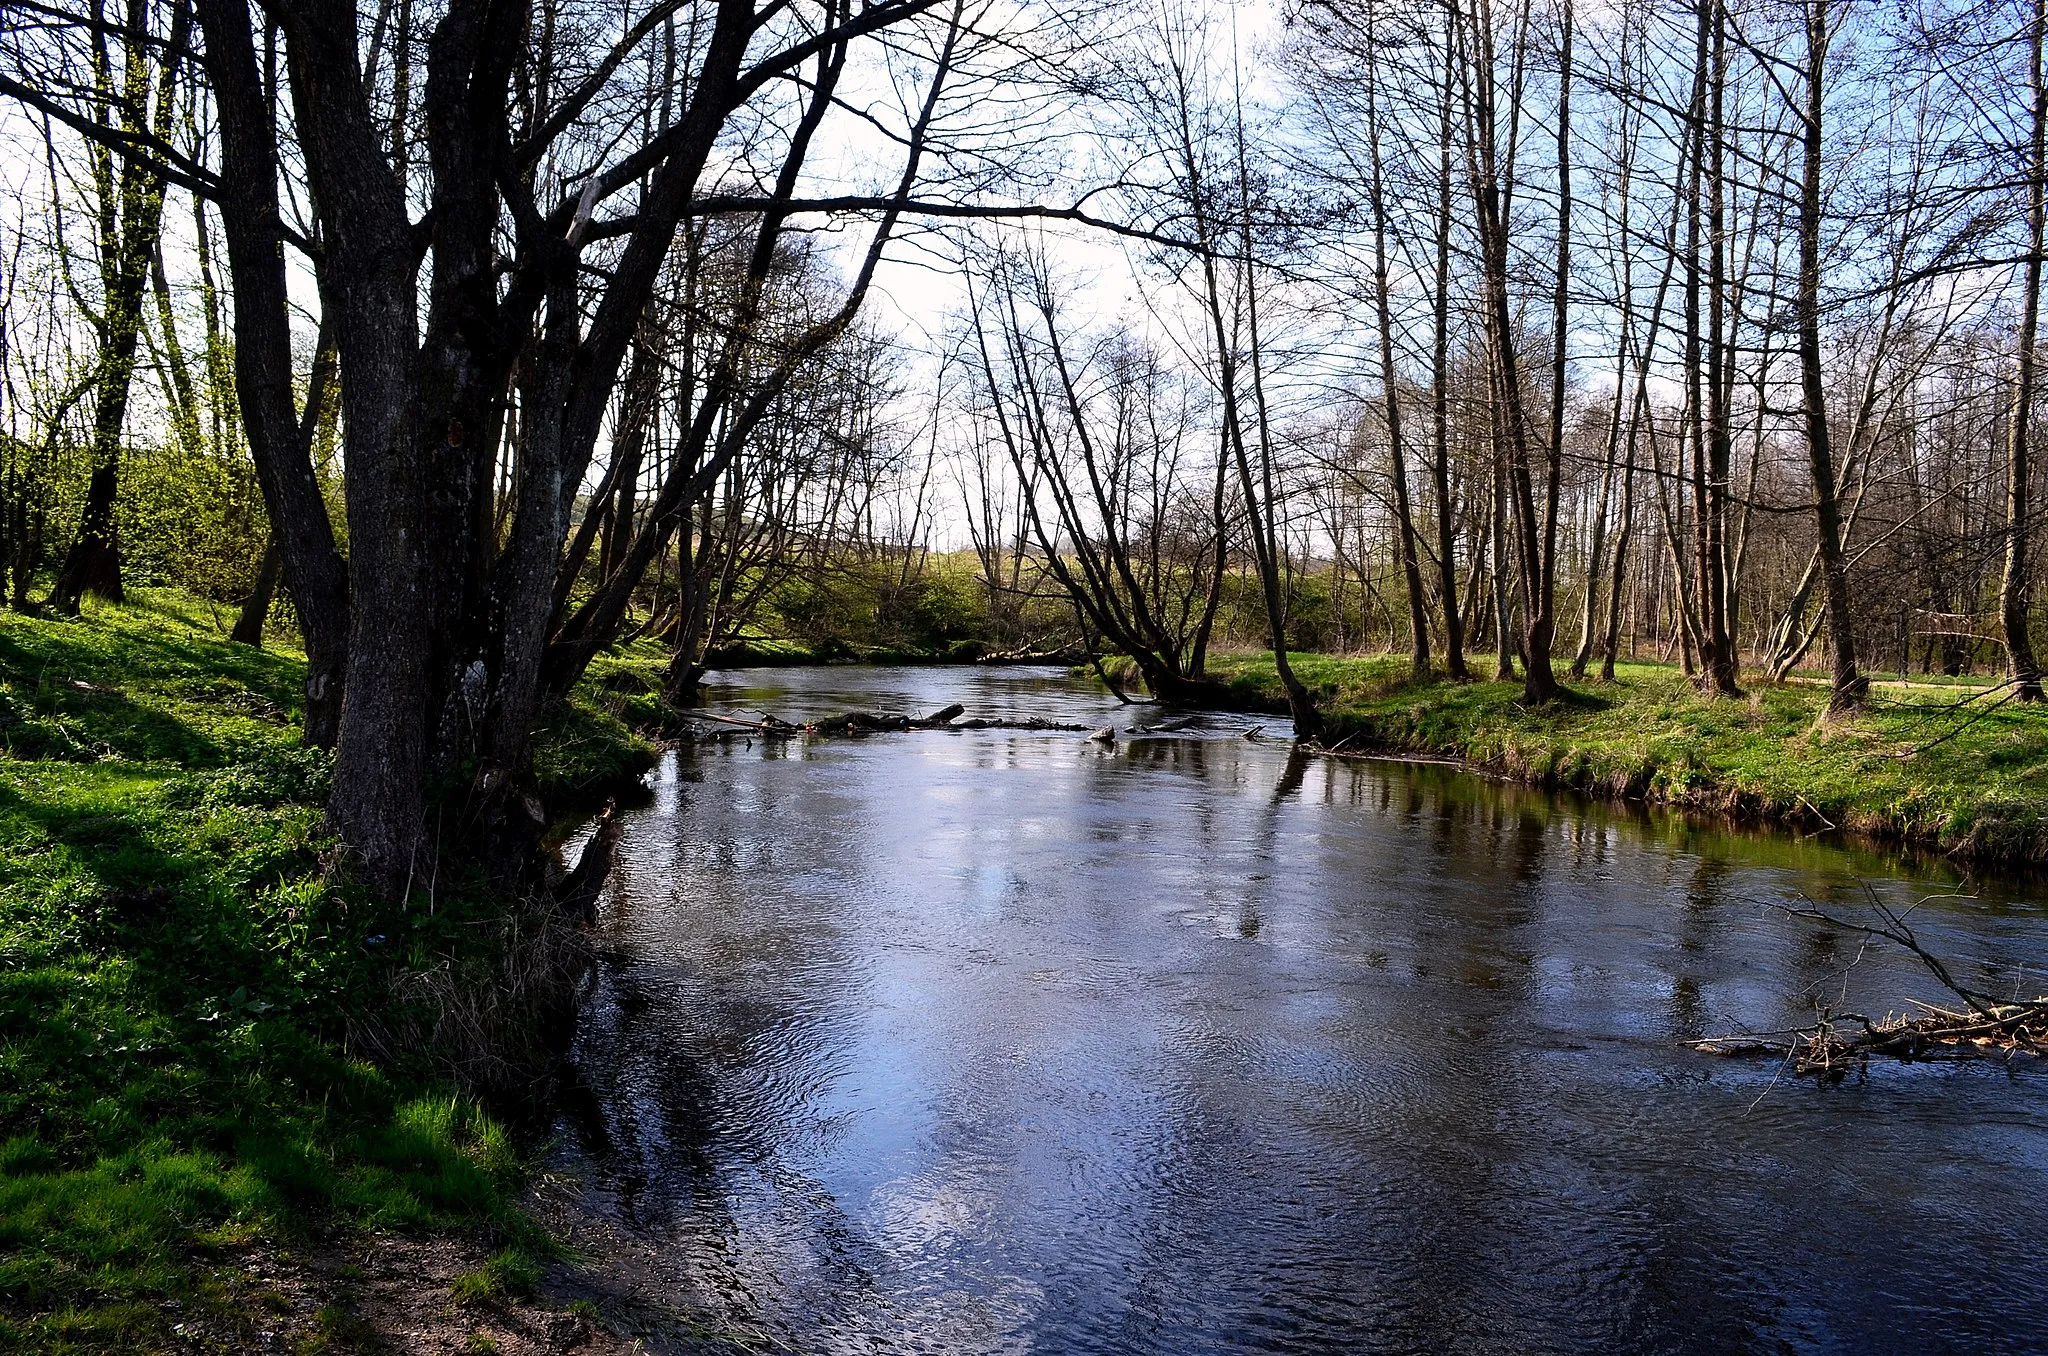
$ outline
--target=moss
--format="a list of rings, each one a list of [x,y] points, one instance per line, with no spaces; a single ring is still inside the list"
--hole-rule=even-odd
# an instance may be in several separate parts
[[[1342,658],[1303,653],[1290,660],[1323,709],[1331,744],[1347,749],[1409,752],[1457,758],[1514,780],[1821,828],[1834,827],[1990,863],[2030,864],[2048,861],[2048,712],[1924,685],[1877,684],[1867,709],[1846,717],[1825,718],[1825,688],[1806,682],[1759,688],[1740,700],[1704,697],[1673,668],[1623,664],[1614,683],[1574,685],[1559,702],[1533,709],[1522,705],[1518,683],[1413,681],[1405,657]],[[1247,709],[1285,709],[1269,655],[1233,654],[1213,658],[1210,672]]]

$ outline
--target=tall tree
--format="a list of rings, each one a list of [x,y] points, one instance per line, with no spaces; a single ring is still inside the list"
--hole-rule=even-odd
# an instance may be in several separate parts
[[[1365,67],[1367,109],[1366,136],[1370,167],[1368,191],[1373,223],[1373,288],[1384,418],[1387,433],[1400,563],[1408,606],[1412,674],[1420,680],[1431,673],[1428,612],[1421,575],[1401,418],[1401,386],[1394,354],[1394,324],[1390,277],[1388,192],[1382,143],[1377,0],[1366,0]]]
[[[2031,593],[2030,429],[2033,413],[2044,240],[2048,200],[2048,81],[2044,81],[2044,32],[2048,32],[2048,2],[2033,0],[2026,36],[2030,103],[2025,157],[2027,250],[2022,268],[2022,289],[2011,404],[2006,426],[2005,554],[2000,583],[1999,607],[2009,677],[2022,701],[2041,701],[2044,691],[2030,633]]]
[[[150,0],[128,0],[124,23],[107,23],[101,0],[95,0],[93,13],[91,131],[98,134],[89,147],[101,292],[96,324],[99,353],[95,390],[90,476],[77,530],[50,595],[50,606],[75,616],[87,590],[118,600],[124,593],[115,514],[127,413],[144,321],[145,299],[162,232],[165,180],[156,166],[139,156],[117,155],[110,142],[150,138],[168,142],[174,128],[182,66],[188,49],[191,14],[189,0],[173,0],[163,35],[154,34]]]
[[[1822,245],[1825,207],[1824,196],[1826,70],[1832,34],[1830,0],[1803,0],[1805,98],[1800,122],[1802,158],[1797,204],[1798,276],[1795,302],[1805,437],[1831,658],[1830,711],[1845,711],[1863,702],[1868,683],[1857,671],[1854,619],[1833,448],[1830,443],[1824,362],[1821,337]]]

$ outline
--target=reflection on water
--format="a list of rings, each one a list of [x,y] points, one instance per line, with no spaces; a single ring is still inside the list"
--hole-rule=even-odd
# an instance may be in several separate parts
[[[2048,1076],[1983,1068],[1887,1067],[1832,1091],[1684,1051],[1680,1040],[1712,1031],[1788,1026],[1817,995],[1881,1010],[1938,992],[1899,956],[1855,949],[1769,907],[1801,893],[1852,908],[1876,862],[1818,843],[1729,833],[1494,785],[1444,769],[1303,759],[1220,716],[1206,730],[1100,748],[1074,736],[996,731],[686,749],[662,766],[653,804],[628,820],[607,915],[608,954],[575,1051],[594,1111],[565,1123],[565,1151],[619,1224],[655,1244],[677,1283],[797,1351],[1912,1351],[2048,1349],[2048,1278],[2037,1254],[2048,1216]],[[1110,719],[1109,702],[1051,672],[834,669],[738,675],[713,700],[791,717],[855,707]],[[2024,891],[1991,889],[1914,914],[1925,938],[1983,982],[2048,959],[2048,916]],[[1890,894],[1916,899],[1930,883],[1891,879]]]

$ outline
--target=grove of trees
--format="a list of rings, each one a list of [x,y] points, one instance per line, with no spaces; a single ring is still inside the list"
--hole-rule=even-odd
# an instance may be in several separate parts
[[[1395,649],[1421,678],[1516,677],[1532,704],[1631,658],[1670,660],[1721,697],[1822,664],[1835,709],[1856,706],[1872,669],[1997,672],[2014,700],[2037,700],[2036,369],[2048,161],[2047,0],[1878,6],[1866,0],[1337,0],[1234,7],[1178,0],[1039,7],[1026,0],[126,0],[15,0],[0,18],[0,100],[12,192],[0,230],[0,551],[11,605],[67,613],[143,579],[209,597],[242,641],[287,618],[307,654],[306,739],[335,749],[330,821],[372,889],[406,891],[440,827],[506,880],[530,871],[540,827],[527,794],[535,729],[608,646],[651,635],[672,647],[667,697],[684,703],[718,647],[852,567],[890,607],[962,572],[983,639],[1001,648],[1120,654],[1163,700],[1201,701],[1208,656],[1226,643],[1273,650],[1301,737],[1320,725],[1289,648]]]

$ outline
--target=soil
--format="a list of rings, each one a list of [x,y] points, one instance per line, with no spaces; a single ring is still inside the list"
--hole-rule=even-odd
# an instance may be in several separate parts
[[[209,1356],[392,1356],[464,1356],[575,1353],[579,1356],[723,1356],[770,1347],[761,1334],[725,1329],[664,1277],[653,1251],[577,1208],[574,1196],[559,1189],[538,1191],[528,1203],[555,1236],[569,1246],[576,1260],[550,1265],[533,1294],[458,1303],[453,1290],[457,1278],[480,1269],[493,1250],[483,1240],[372,1235],[310,1241],[297,1251],[264,1244],[212,1249],[201,1270],[209,1277],[204,1301],[172,1314],[174,1350]]]

